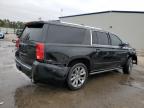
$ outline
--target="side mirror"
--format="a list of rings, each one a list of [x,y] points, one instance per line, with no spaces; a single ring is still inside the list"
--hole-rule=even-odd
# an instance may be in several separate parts
[[[124,47],[129,46],[129,43],[123,43],[118,46]]]

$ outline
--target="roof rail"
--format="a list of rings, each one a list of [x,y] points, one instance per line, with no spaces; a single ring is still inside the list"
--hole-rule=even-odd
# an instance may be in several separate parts
[[[61,23],[66,24],[78,26],[83,27],[94,29],[102,30],[103,29],[99,28],[89,26],[82,24],[71,23],[62,21],[60,21]]]

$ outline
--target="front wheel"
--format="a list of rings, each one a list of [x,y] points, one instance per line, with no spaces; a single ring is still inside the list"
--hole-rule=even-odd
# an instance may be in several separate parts
[[[87,79],[88,73],[87,67],[82,63],[76,63],[78,64],[74,64],[71,68],[70,66],[69,73],[67,79],[67,83],[69,88],[72,90],[76,90],[81,88],[85,83]]]
[[[132,70],[133,64],[132,58],[130,58],[126,61],[128,62],[124,65],[123,69],[123,73],[126,74],[130,74]]]

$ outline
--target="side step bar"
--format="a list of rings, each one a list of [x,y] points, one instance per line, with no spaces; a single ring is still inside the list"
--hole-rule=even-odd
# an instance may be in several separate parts
[[[92,71],[88,74],[91,75],[102,73],[114,70],[121,69],[121,67],[116,68],[106,70],[96,71]]]

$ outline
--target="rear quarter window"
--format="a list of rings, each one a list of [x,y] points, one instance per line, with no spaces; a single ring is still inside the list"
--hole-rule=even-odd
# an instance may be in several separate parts
[[[86,42],[88,34],[88,30],[82,29],[84,28],[79,28],[66,26],[60,25],[54,25],[50,24],[48,28],[48,35],[46,40],[48,43],[52,43],[65,44],[82,44],[87,43],[88,45],[88,41]]]

